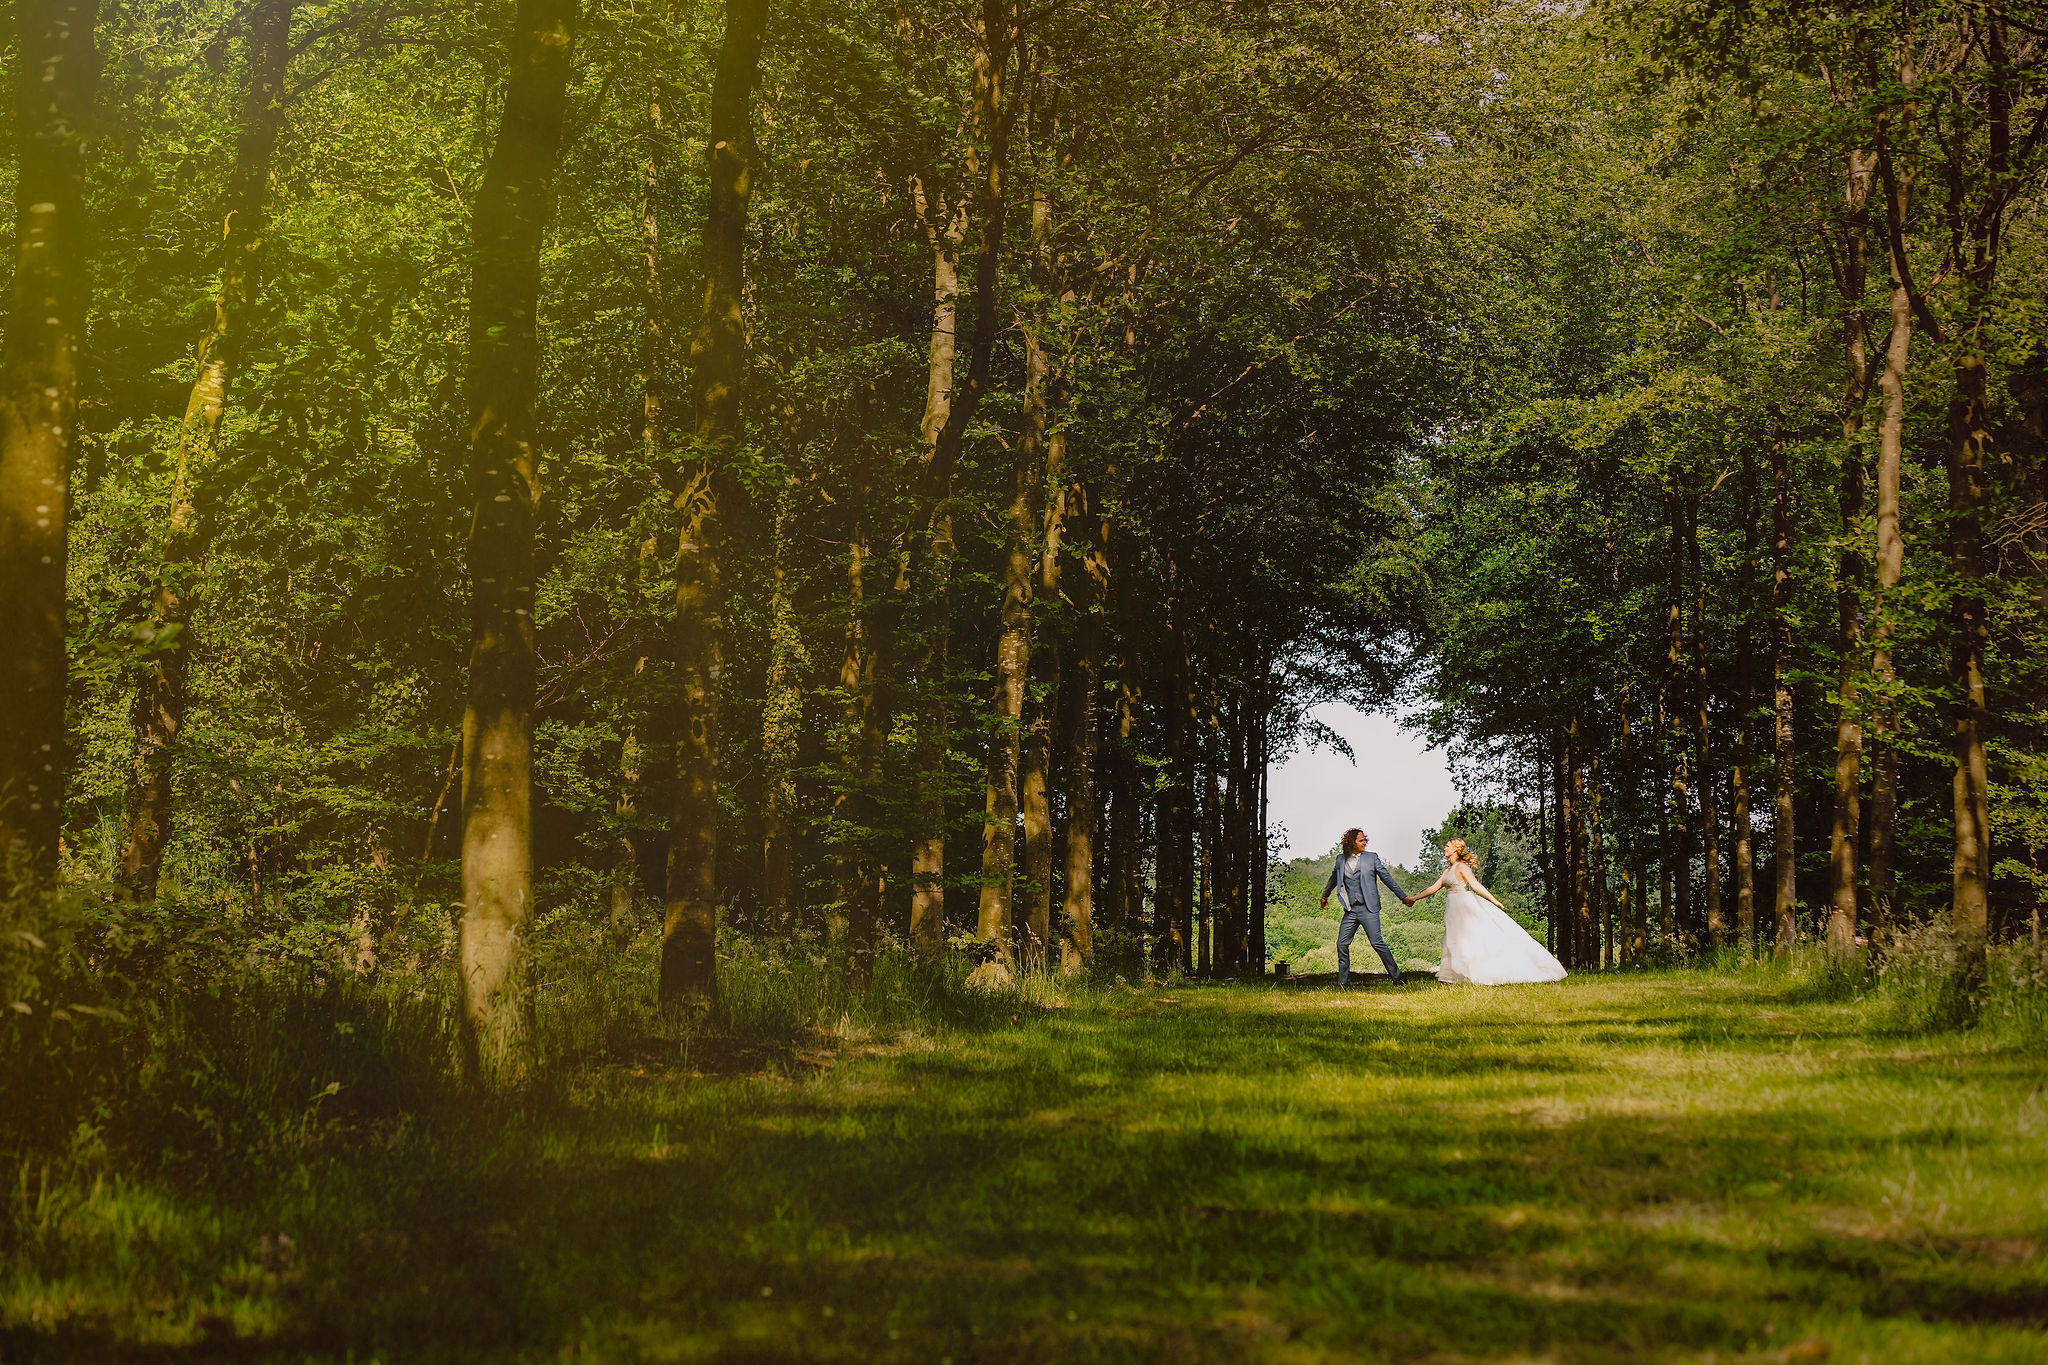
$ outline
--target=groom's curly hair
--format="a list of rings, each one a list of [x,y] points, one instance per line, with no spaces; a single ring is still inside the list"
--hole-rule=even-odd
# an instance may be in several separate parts
[[[1354,827],[1345,831],[1340,841],[1340,849],[1348,850],[1355,835],[1363,841],[1365,835],[1365,830]]]

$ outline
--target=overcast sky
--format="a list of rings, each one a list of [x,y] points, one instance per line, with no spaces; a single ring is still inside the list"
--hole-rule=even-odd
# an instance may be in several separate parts
[[[1343,704],[1316,707],[1314,716],[1347,739],[1357,758],[1356,764],[1326,749],[1299,752],[1272,770],[1269,787],[1269,821],[1286,829],[1287,857],[1317,856],[1332,849],[1344,829],[1355,825],[1366,829],[1372,849],[1390,861],[1413,867],[1420,853],[1422,830],[1436,826],[1459,802],[1442,751],[1426,751],[1417,738],[1399,729],[1394,717],[1361,712]]]

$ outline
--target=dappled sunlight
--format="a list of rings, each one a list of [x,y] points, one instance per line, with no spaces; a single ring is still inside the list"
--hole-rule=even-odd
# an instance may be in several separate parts
[[[2037,1074],[1994,1048],[1948,1039],[1907,1050],[1845,1030],[1841,1007],[1776,1002],[1747,983],[1651,975],[1500,992],[1432,986],[1341,997],[1330,991],[1199,985],[1072,993],[1065,1009],[1033,1011],[998,1036],[925,1030],[850,1050],[811,1079],[616,1075],[570,1110],[536,1111],[465,1162],[422,1148],[415,1182],[331,1175],[350,1200],[277,1193],[266,1216],[298,1238],[290,1288],[242,1254],[207,1293],[236,1302],[236,1332],[294,1351],[370,1353],[401,1340],[419,1360],[514,1345],[632,1357],[1018,1360],[1757,1359],[1796,1340],[1824,1340],[1844,1359],[2038,1360],[2048,1286],[2048,1208],[2038,1174],[2048,1156]],[[59,1286],[46,1281],[11,1289],[16,1315]],[[163,1341],[199,1341],[189,1315],[154,1329]]]

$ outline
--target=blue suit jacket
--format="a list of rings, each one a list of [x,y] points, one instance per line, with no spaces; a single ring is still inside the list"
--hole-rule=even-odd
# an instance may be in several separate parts
[[[1405,897],[1406,891],[1396,883],[1377,854],[1367,850],[1361,852],[1355,879],[1363,884],[1362,889],[1350,886],[1344,875],[1344,855],[1338,854],[1322,894],[1326,899],[1334,889],[1338,889],[1340,901],[1347,911],[1368,910],[1375,914],[1381,909],[1377,882],[1383,882],[1399,897]],[[1362,905],[1353,903],[1349,891],[1361,891]]]

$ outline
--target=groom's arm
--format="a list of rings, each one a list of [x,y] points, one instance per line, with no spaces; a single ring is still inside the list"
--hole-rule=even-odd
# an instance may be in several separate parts
[[[1409,894],[1393,879],[1384,862],[1376,860],[1376,874],[1381,881],[1392,890],[1396,897],[1406,902]]]
[[[1322,908],[1327,908],[1328,900],[1332,890],[1337,886],[1340,878],[1342,865],[1341,860],[1333,865],[1322,892],[1321,902]]]

